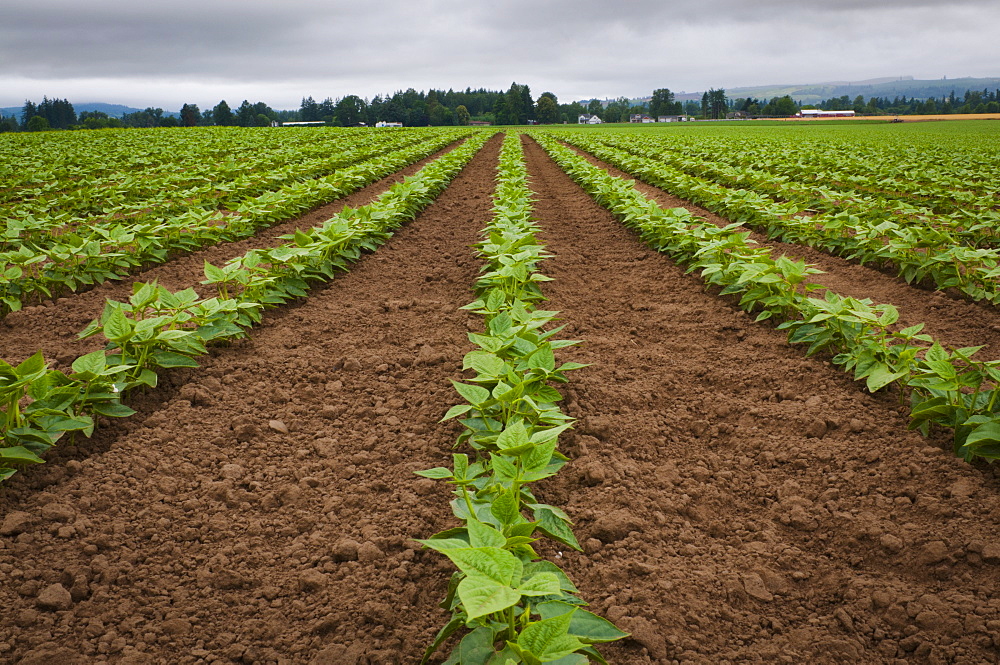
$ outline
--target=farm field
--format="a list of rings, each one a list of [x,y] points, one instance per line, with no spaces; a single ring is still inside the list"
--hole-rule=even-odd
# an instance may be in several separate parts
[[[101,333],[117,340],[110,316],[139,318],[139,305],[104,310],[106,299],[127,303],[137,283],[156,281],[172,294],[190,287],[223,303],[205,321],[173,317],[158,366],[121,349],[105,369],[133,413],[116,412],[118,390],[94,402],[95,432],[70,444],[71,424],[30,415],[29,399],[2,402],[9,423],[16,412],[65,435],[50,447],[8,424],[5,445],[43,454],[46,464],[21,464],[0,486],[0,659],[14,663],[415,663],[450,617],[439,605],[459,557],[447,551],[511,526],[480,511],[450,543],[428,550],[415,541],[456,526],[448,484],[413,472],[455,465],[452,443],[468,426],[441,417],[463,401],[450,382],[487,383],[462,365],[504,310],[522,318],[518,305],[486,304],[484,228],[491,219],[527,217],[518,189],[516,144],[523,152],[539,245],[529,265],[553,281],[524,282],[525,303],[558,313],[559,337],[580,342],[555,349],[556,361],[582,364],[553,385],[563,396],[523,421],[536,434],[557,430],[558,409],[577,421],[557,439],[569,463],[531,489],[539,502],[566,510],[581,549],[559,542],[552,522],[535,534],[537,558],[562,568],[591,610],[631,635],[596,647],[611,663],[1000,663],[1000,477],[993,426],[1000,333],[996,276],[1000,136],[989,122],[804,127],[537,128],[500,134],[427,130],[406,141],[391,132],[359,132],[359,145],[415,147],[379,171],[379,146],[368,176],[307,203],[285,205],[367,159],[343,132],[316,132],[348,157],[313,171],[299,166],[328,156],[296,132],[292,150],[245,135],[276,212],[243,234],[167,251],[160,260],[123,267],[121,278],[30,300],[0,320],[0,357],[17,366],[41,349],[47,366],[99,386],[77,359],[99,355],[108,339],[76,336],[105,310]],[[36,205],[32,217],[48,213],[74,185],[43,192],[34,179],[12,175],[4,205]],[[540,573],[518,603],[533,606],[567,591]],[[143,198],[143,220],[189,214],[172,195],[164,204]],[[117,191],[120,171],[48,171],[58,179],[86,177]],[[115,226],[116,214],[74,211],[80,226]],[[227,218],[214,184],[194,208]],[[552,363],[528,350],[524,376],[544,376]],[[33,156],[38,148],[10,142],[0,152]],[[130,144],[131,160],[146,161],[142,145]],[[213,158],[234,154],[235,136]],[[210,179],[199,156],[191,172]],[[220,182],[242,177],[235,165]],[[430,662],[442,662],[454,638]]]

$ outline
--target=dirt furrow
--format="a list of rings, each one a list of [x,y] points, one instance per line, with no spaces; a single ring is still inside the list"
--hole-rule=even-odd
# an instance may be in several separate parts
[[[446,464],[457,425],[437,422],[457,398],[447,379],[459,377],[469,329],[481,322],[457,308],[469,301],[479,265],[470,248],[489,216],[500,137],[485,147],[434,204],[371,256],[297,306],[271,312],[249,340],[211,353],[201,369],[178,373],[135,404],[141,414],[109,425],[77,450],[61,448],[54,463],[18,474],[0,495],[0,662],[88,664],[303,663],[412,663],[447,617],[436,605],[443,596],[451,568],[443,556],[420,551],[410,538],[427,536],[451,524],[447,488],[411,471]]]
[[[122,280],[107,282],[86,291],[69,295],[12,313],[0,321],[0,358],[17,363],[41,349],[47,359],[53,360],[52,368],[66,370],[76,357],[103,347],[100,337],[78,340],[77,335],[91,321],[100,315],[107,300],[125,301],[132,293],[132,283],[157,280],[165,287],[174,291],[191,287],[208,294],[199,284],[204,278],[204,265],[206,261],[219,265],[250,250],[274,246],[281,242],[278,238],[282,235],[320,225],[347,206],[356,207],[368,204],[394,184],[415,173],[424,165],[449,151],[460,143],[456,143],[438,152],[337,201],[322,206],[304,215],[260,231],[257,235],[238,241],[218,244],[199,251],[177,256],[165,264],[156,265]]]
[[[566,411],[581,420],[565,445],[574,462],[542,489],[546,501],[567,507],[585,553],[562,552],[564,567],[598,611],[633,633],[633,639],[606,649],[613,663],[997,663],[1000,656],[1000,548],[1000,483],[992,472],[965,464],[940,448],[946,442],[906,431],[906,414],[890,398],[866,394],[842,372],[787,345],[781,332],[758,324],[725,300],[706,292],[700,281],[645,246],[566,177],[532,140],[525,145],[545,243],[555,255],[541,269],[556,280],[545,285],[549,308],[561,310],[568,337],[586,341],[563,356],[592,366],[573,374],[567,390]]]
[[[1000,358],[1000,309],[987,303],[973,303],[956,294],[928,290],[907,284],[904,280],[871,267],[858,264],[806,246],[775,241],[756,231],[751,231],[750,239],[762,246],[772,247],[774,256],[784,255],[813,265],[824,273],[810,277],[809,281],[843,295],[860,299],[870,298],[876,303],[891,303],[900,310],[900,325],[907,326],[924,323],[926,332],[945,344],[955,348],[986,345],[981,357]],[[636,181],[636,188],[664,207],[682,207],[698,217],[719,226],[726,226],[732,221],[642,181],[576,148],[569,146],[595,164],[615,175]]]

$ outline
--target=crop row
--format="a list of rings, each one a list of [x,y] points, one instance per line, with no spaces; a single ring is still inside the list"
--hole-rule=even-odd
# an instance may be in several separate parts
[[[450,133],[386,154],[381,154],[322,178],[287,184],[279,189],[245,200],[235,213],[228,214],[196,208],[172,217],[127,225],[94,226],[85,234],[62,234],[43,246],[23,241],[16,250],[0,253],[0,317],[17,310],[28,300],[42,296],[54,297],[86,286],[122,278],[138,266],[166,262],[173,253],[190,251],[252,236],[262,228],[293,217],[313,207],[340,198],[431,154],[452,141]]]
[[[711,136],[693,136],[674,133],[669,136],[643,136],[642,142],[680,152],[698,159],[746,165],[782,177],[862,190],[903,199],[928,201],[937,205],[945,199],[972,206],[987,204],[1000,192],[1000,187],[991,176],[1000,165],[996,152],[987,148],[996,135],[987,129],[981,136],[925,136],[911,132],[902,135],[894,128],[869,126],[864,133],[854,132],[847,134],[833,127],[821,128],[811,127],[806,131],[779,133],[770,128],[754,130],[741,129],[735,137],[713,132]]]
[[[0,481],[9,477],[22,465],[43,462],[41,455],[66,434],[91,436],[96,416],[121,417],[134,413],[121,399],[138,386],[155,386],[160,370],[181,367],[198,367],[195,358],[206,353],[209,343],[240,338],[261,318],[263,310],[305,295],[312,282],[328,280],[367,250],[373,250],[391,236],[393,230],[412,218],[440,193],[490,137],[485,133],[477,135],[388,190],[370,205],[342,211],[321,226],[283,238],[289,242],[272,249],[251,251],[221,268],[206,265],[206,281],[219,295],[201,299],[192,287],[172,294],[154,283],[136,284],[129,302],[108,302],[101,316],[81,333],[82,337],[100,334],[108,341],[106,349],[86,354],[73,362],[71,374],[49,369],[40,351],[15,367],[0,359],[0,420],[3,424],[3,445],[0,449]]]
[[[606,145],[661,162],[665,166],[723,185],[728,188],[745,189],[796,205],[791,214],[819,212],[829,214],[846,212],[858,215],[871,224],[893,223],[901,227],[916,227],[928,243],[932,241],[939,245],[964,244],[975,247],[996,245],[1000,231],[1000,212],[991,209],[997,204],[994,196],[981,201],[979,205],[961,204],[954,198],[952,192],[944,192],[925,202],[895,198],[862,185],[836,190],[829,180],[819,180],[807,173],[794,175],[778,174],[764,170],[743,155],[711,158],[703,155],[690,155],[663,148],[663,141],[628,139],[605,136],[600,139]]]
[[[895,384],[903,397],[908,391],[911,405],[911,428],[921,428],[925,433],[934,423],[954,431],[954,453],[964,458],[1000,459],[1000,360],[980,361],[973,358],[982,346],[949,350],[922,332],[923,323],[897,331],[898,310],[891,305],[844,297],[828,290],[822,299],[808,296],[817,287],[805,281],[818,270],[783,256],[774,259],[769,248],[751,245],[737,223],[721,228],[701,221],[683,208],[664,209],[636,190],[632,183],[591,164],[549,134],[537,133],[536,137],[552,157],[576,182],[651,245],[721,289],[721,295],[734,295],[744,310],[758,312],[757,320],[774,318],[787,333],[789,343],[807,344],[807,356],[821,352],[830,354],[832,362],[865,382],[871,392]]]
[[[577,589],[558,565],[540,558],[532,544],[542,535],[564,546],[580,550],[568,517],[560,508],[539,502],[529,485],[556,474],[568,459],[557,451],[558,436],[573,424],[557,405],[562,395],[548,383],[565,383],[567,371],[584,367],[576,363],[556,364],[555,351],[577,342],[553,339],[559,328],[545,330],[558,313],[535,308],[545,299],[538,285],[549,279],[537,271],[537,264],[548,255],[535,236],[537,226],[531,217],[531,197],[518,133],[509,133],[502,148],[492,217],[477,251],[487,262],[475,287],[477,300],[464,307],[484,316],[485,332],[468,334],[476,348],[464,356],[463,369],[474,371],[474,378],[453,384],[465,402],[450,409],[444,419],[462,417],[463,430],[457,441],[473,450],[473,455],[453,454],[453,465],[417,472],[424,477],[446,480],[455,487],[451,508],[462,524],[419,542],[447,556],[457,567],[442,607],[453,614],[424,654],[423,663],[451,636],[464,627],[469,629],[445,662],[454,665],[570,663],[606,662],[591,644],[612,641],[627,636],[606,620],[582,609]]]
[[[122,173],[112,182],[104,186],[79,187],[15,205],[0,207],[0,214],[3,218],[1,252],[26,242],[42,248],[56,236],[73,233],[85,236],[95,227],[106,229],[164,218],[190,209],[219,210],[235,210],[242,202],[290,183],[321,177],[389,151],[399,150],[432,137],[420,134],[403,134],[396,138],[376,134],[350,144],[332,145],[333,152],[307,160],[295,160],[295,153],[288,150],[278,151],[282,159],[258,159],[241,171],[236,168],[239,164],[230,159],[212,171],[210,165],[188,165],[180,160],[189,159],[181,155],[175,156],[176,171],[157,177],[140,174]]]
[[[0,153],[7,163],[18,166],[0,177],[0,209],[4,217],[21,218],[30,214],[46,216],[53,210],[85,216],[130,215],[142,210],[144,200],[160,204],[177,200],[209,198],[211,183],[252,182],[257,174],[282,170],[290,177],[314,177],[321,174],[331,156],[356,148],[383,146],[386,151],[428,138],[441,131],[409,130],[393,133],[361,130],[318,130],[309,134],[268,129],[200,128],[172,133],[129,132],[112,130],[92,135],[67,134],[45,138],[42,150],[37,138],[27,135],[0,138]]]
[[[681,172],[653,159],[638,156],[583,137],[566,137],[569,142],[649,183],[692,201],[719,214],[760,229],[772,237],[786,242],[803,244],[859,261],[895,267],[902,278],[911,283],[929,280],[939,289],[954,288],[975,301],[985,300],[993,304],[1000,304],[1000,250],[972,248],[954,244],[939,245],[941,232],[927,227],[907,227],[888,221],[877,223],[847,212],[800,216],[797,205],[777,202],[754,191],[728,188]]]

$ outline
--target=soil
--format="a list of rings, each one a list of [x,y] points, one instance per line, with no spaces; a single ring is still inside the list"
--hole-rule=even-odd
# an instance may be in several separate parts
[[[750,233],[749,239],[758,245],[772,248],[772,256],[784,255],[798,261],[803,261],[823,272],[809,277],[808,282],[822,287],[813,293],[821,298],[826,288],[841,295],[860,299],[869,298],[876,304],[889,303],[897,307],[900,313],[899,328],[924,323],[924,331],[945,345],[955,348],[985,346],[978,357],[985,358],[1000,358],[1000,309],[986,302],[978,303],[967,300],[958,291],[940,291],[909,284],[890,271],[883,271],[869,265],[861,265],[818,249],[769,239],[766,235],[745,227]],[[640,180],[636,180],[636,188],[663,207],[682,207],[703,220],[721,227],[731,224],[730,220]],[[591,162],[619,177],[635,180],[633,176],[574,147],[566,145]]]
[[[139,415],[104,426],[91,441],[58,449],[49,464],[17,474],[0,496],[0,661],[15,663],[243,663],[370,664],[413,663],[447,616],[438,606],[452,568],[441,555],[421,550],[412,540],[452,525],[446,487],[410,472],[446,463],[458,425],[436,422],[456,398],[447,380],[460,377],[467,333],[482,322],[457,308],[469,301],[480,263],[470,250],[488,216],[499,141],[494,138],[432,206],[372,255],[300,304],[270,313],[248,341],[213,351],[199,370],[178,371],[133,404]],[[868,394],[840,371],[785,344],[783,334],[750,318],[634,237],[574,184],[528,139],[525,146],[547,249],[547,308],[561,310],[568,337],[586,341],[559,358],[592,363],[565,386],[565,411],[581,419],[562,447],[574,458],[561,474],[538,487],[541,500],[563,506],[575,520],[583,553],[541,549],[566,570],[595,609],[632,633],[631,639],[601,648],[613,663],[1000,663],[1000,482],[988,468],[966,465],[946,452],[947,441],[906,431],[906,413],[889,396]]]

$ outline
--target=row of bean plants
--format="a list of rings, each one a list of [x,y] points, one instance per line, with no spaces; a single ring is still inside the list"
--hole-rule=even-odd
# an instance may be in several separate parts
[[[139,266],[166,262],[172,254],[191,251],[252,236],[262,228],[293,217],[313,207],[340,198],[431,154],[452,142],[453,134],[444,134],[386,154],[379,154],[324,177],[292,183],[245,200],[234,213],[225,213],[196,206],[176,216],[151,218],[146,221],[92,226],[84,233],[68,233],[48,237],[41,243],[18,240],[16,249],[0,253],[0,317],[21,308],[24,303],[43,297],[55,297],[106,281],[123,278]]]
[[[818,270],[783,256],[773,259],[770,249],[747,243],[748,232],[739,230],[739,223],[722,228],[703,222],[683,208],[663,209],[635,189],[632,182],[616,177],[595,166],[550,135],[539,133],[535,136],[552,157],[577,183],[656,249],[700,274],[707,283],[721,288],[721,294],[737,296],[742,309],[759,312],[757,320],[774,318],[787,333],[789,343],[807,344],[807,354],[830,353],[833,363],[852,373],[873,392],[893,384],[898,387],[902,400],[908,392],[911,406],[911,427],[926,430],[936,424],[954,431],[954,452],[965,459],[1000,460],[1000,360],[980,361],[973,356],[983,347],[947,349],[922,332],[923,323],[897,331],[898,310],[891,305],[844,297],[827,290],[823,299],[809,296],[817,287],[806,280]]]
[[[77,134],[48,137],[42,142],[23,135],[0,141],[0,155],[13,145],[38,151],[37,155],[24,159],[29,163],[24,171],[9,174],[0,190],[0,213],[4,218],[21,220],[31,215],[44,220],[56,212],[86,223],[102,217],[129,217],[172,205],[203,201],[209,203],[223,195],[262,185],[269,173],[280,173],[284,180],[314,178],[332,171],[346,151],[381,149],[387,151],[429,138],[442,131],[412,130],[389,132],[370,130],[317,130],[307,135],[291,130],[216,128],[199,128],[173,133],[139,133],[143,140],[137,144],[129,131],[101,133],[97,139]],[[53,169],[51,163],[65,159],[71,150],[74,169]]]
[[[450,409],[444,419],[462,417],[458,444],[470,447],[473,454],[454,454],[452,468],[440,467],[417,473],[455,485],[452,512],[463,524],[419,542],[447,556],[457,567],[442,606],[453,614],[425,653],[424,664],[449,637],[464,628],[469,630],[453,649],[445,665],[584,664],[591,660],[606,662],[592,645],[626,637],[608,621],[582,609],[577,589],[557,564],[540,559],[532,544],[542,535],[567,548],[580,549],[566,514],[559,508],[539,502],[529,485],[557,473],[568,459],[557,450],[558,437],[573,423],[557,406],[562,395],[549,383],[566,383],[565,372],[583,367],[576,363],[556,364],[554,351],[577,343],[553,338],[560,328],[545,330],[558,313],[535,308],[545,299],[538,285],[549,279],[537,271],[537,263],[548,255],[535,236],[538,227],[531,217],[531,196],[518,133],[506,136],[500,158],[492,219],[477,249],[487,264],[475,287],[477,300],[464,307],[484,316],[485,332],[468,334],[476,348],[465,356],[462,367],[475,373],[474,378],[453,384],[465,402]]]
[[[721,161],[753,167],[777,176],[859,190],[881,195],[948,206],[949,202],[976,207],[994,207],[988,203],[1000,192],[1000,185],[990,176],[998,169],[997,155],[988,143],[995,138],[995,132],[985,128],[978,133],[964,131],[958,134],[926,134],[909,125],[903,133],[896,128],[867,126],[862,132],[845,127],[812,127],[772,129],[738,129],[735,136],[713,131],[711,135],[695,136],[673,133],[669,136],[643,137],[659,146],[707,161]]]
[[[604,136],[601,142],[642,157],[650,157],[674,169],[735,189],[744,189],[797,205],[797,213],[828,213],[849,212],[863,217],[872,224],[890,222],[901,227],[916,227],[926,242],[932,241],[936,244],[964,244],[974,247],[996,246],[1000,232],[1000,212],[990,209],[995,207],[995,198],[984,199],[978,206],[963,203],[954,198],[952,192],[942,191],[924,201],[913,201],[911,197],[901,198],[860,185],[837,189],[835,183],[804,174],[791,175],[764,170],[746,155],[706,158],[703,153],[689,154],[668,148],[669,141],[644,137],[640,139]]]
[[[69,374],[48,369],[41,351],[16,366],[0,360],[0,421],[3,425],[3,445],[0,449],[0,481],[10,477],[21,465],[42,463],[41,455],[65,435],[92,434],[96,416],[125,417],[134,412],[121,401],[135,387],[155,386],[161,370],[180,367],[197,367],[196,357],[205,354],[210,343],[241,338],[261,318],[263,310],[305,295],[311,283],[328,280],[367,250],[374,250],[392,235],[392,231],[415,216],[445,188],[490,137],[484,132],[422,168],[417,174],[395,185],[368,206],[344,210],[319,227],[287,237],[287,244],[267,250],[254,250],[222,268],[206,265],[206,281],[219,295],[201,299],[192,287],[172,294],[154,283],[136,283],[129,302],[108,302],[100,318],[89,325],[80,336],[103,335],[108,341],[106,348],[77,358]]]
[[[1000,304],[1000,249],[973,248],[958,244],[940,245],[941,232],[927,227],[907,227],[888,221],[870,221],[849,212],[831,212],[827,214],[802,215],[798,204],[777,202],[752,190],[731,189],[669,167],[659,160],[639,156],[585,137],[566,135],[566,139],[574,145],[651,184],[695,202],[714,212],[759,229],[772,237],[786,242],[803,244],[865,263],[893,266],[908,283],[930,281],[939,289],[954,288],[972,300]]]

